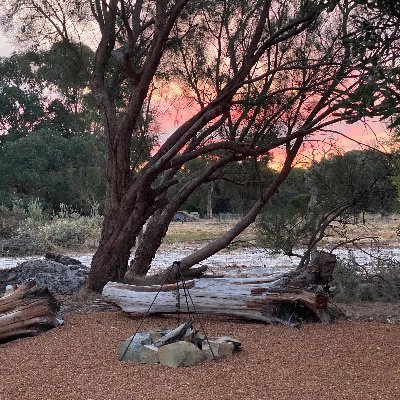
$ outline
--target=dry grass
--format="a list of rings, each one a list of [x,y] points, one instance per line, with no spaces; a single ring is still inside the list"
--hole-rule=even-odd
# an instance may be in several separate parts
[[[209,241],[217,238],[231,228],[239,221],[237,220],[233,220],[221,222],[215,219],[211,220],[202,219],[196,222],[172,222],[169,228],[164,243],[168,244],[200,242],[205,241]],[[254,241],[256,237],[256,230],[254,225],[252,225],[242,233],[236,240],[245,242]]]
[[[361,220],[356,224],[349,224],[345,226],[345,231],[348,238],[351,239],[365,237],[376,237],[377,241],[383,246],[390,247],[397,247],[399,244],[399,238],[396,232],[400,225],[400,216],[397,214],[387,215],[389,216],[373,215],[370,214],[365,216],[365,223]],[[343,228],[337,224],[334,224],[335,229],[328,230],[325,242],[336,243],[340,241],[341,239],[336,230],[340,230]],[[367,239],[363,241],[366,243],[371,242],[371,239]]]
[[[174,222],[170,226],[164,241],[166,244],[199,242],[212,240],[218,237],[231,228],[238,221],[234,220],[222,222],[215,219],[211,220],[206,220],[202,219],[197,222]],[[386,216],[376,215],[365,215],[365,224],[361,221],[356,224],[350,224],[346,225],[346,234],[349,239],[364,237],[377,237],[382,246],[395,247],[399,245],[399,238],[396,231],[400,224],[400,215],[396,214]],[[244,243],[248,243],[255,242],[257,235],[258,234],[254,223],[235,240]],[[328,244],[335,244],[342,240],[339,235],[334,229],[327,230],[327,236],[323,243]],[[339,225],[335,224],[337,229],[342,229]],[[365,243],[371,242],[371,239],[366,239]]]

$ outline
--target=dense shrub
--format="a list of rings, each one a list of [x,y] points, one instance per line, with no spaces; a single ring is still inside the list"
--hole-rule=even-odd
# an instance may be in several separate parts
[[[334,281],[335,289],[333,297],[335,301],[340,302],[374,301],[385,302],[396,302],[400,301],[400,264],[392,260],[386,260],[382,263],[378,261],[374,267],[363,267],[357,264],[353,258],[346,261],[340,261],[334,273]]]
[[[80,247],[95,248],[97,245],[100,234],[102,219],[100,216],[94,217],[83,217],[75,215],[64,218],[54,218],[51,223],[47,224],[43,229],[43,231],[47,240],[54,245],[69,249]]]
[[[15,204],[12,209],[10,209],[4,206],[0,206],[0,239],[8,239],[16,235],[17,235],[18,230],[22,223],[27,217],[25,211],[19,205]]]
[[[21,202],[15,202],[12,209],[2,206],[0,208],[0,256],[20,256],[40,254],[57,249],[77,249],[86,248],[93,249],[97,247],[103,219],[99,214],[99,204],[95,203],[91,206],[89,217],[82,216],[70,207],[61,203],[59,213],[51,219],[45,217],[41,203],[38,199],[33,199],[28,204],[25,211]]]
[[[6,256],[13,257],[34,255],[43,254],[53,249],[50,243],[48,243],[44,237],[39,235],[30,233],[25,234],[7,239],[0,240],[0,256]]]

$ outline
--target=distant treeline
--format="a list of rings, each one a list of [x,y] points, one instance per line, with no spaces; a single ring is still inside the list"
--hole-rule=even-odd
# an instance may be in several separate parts
[[[0,58],[0,205],[10,208],[15,201],[21,202],[26,206],[33,199],[38,199],[48,213],[57,213],[61,204],[67,205],[84,214],[89,214],[93,204],[100,205],[100,213],[104,205],[106,186],[105,158],[106,154],[100,124],[99,110],[90,89],[89,77],[82,66],[77,61],[73,47],[57,42],[47,51],[15,54],[7,58]],[[274,197],[268,210],[285,207],[289,213],[307,206],[311,201],[323,202],[327,199],[354,198],[353,212],[386,212],[396,209],[398,172],[394,166],[395,154],[390,157],[369,150],[349,152],[343,155],[336,155],[313,164],[309,169],[294,169],[288,180]],[[189,212],[198,212],[201,216],[224,213],[243,214],[251,207],[274,177],[276,173],[268,167],[268,157],[262,158],[250,158],[242,162],[232,163],[210,181],[205,183],[192,193],[182,208]],[[156,136],[147,123],[137,127],[141,134],[135,135],[131,153],[132,175],[141,163],[147,160],[156,141]],[[198,158],[186,164],[180,172],[178,183],[169,189],[168,196],[173,197],[183,185],[205,170],[211,161],[206,158]],[[88,65],[94,56],[89,48],[82,48]],[[125,93],[118,93],[123,102]]]

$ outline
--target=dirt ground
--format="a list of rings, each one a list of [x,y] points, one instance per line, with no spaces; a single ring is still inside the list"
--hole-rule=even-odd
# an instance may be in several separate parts
[[[371,322],[341,322],[326,326],[319,324],[305,325],[299,329],[251,323],[215,317],[203,317],[202,321],[208,335],[230,335],[242,341],[243,350],[229,359],[208,362],[193,367],[174,369],[157,365],[141,365],[117,361],[117,345],[136,330],[142,317],[113,312],[67,313],[64,325],[32,338],[20,339],[0,346],[0,400],[114,400],[147,399],[168,400],[189,399],[193,400],[232,399],[348,400],[394,400],[400,397],[400,325]],[[168,317],[149,317],[144,321],[143,330],[157,327],[174,326],[177,321]]]

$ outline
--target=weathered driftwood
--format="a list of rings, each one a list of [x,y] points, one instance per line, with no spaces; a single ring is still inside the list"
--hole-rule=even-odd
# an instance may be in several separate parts
[[[59,309],[59,304],[50,292],[46,289],[39,289],[36,285],[34,281],[28,281],[18,287],[0,298],[0,341],[4,342],[15,338],[35,335],[43,331],[54,327],[60,324],[60,321],[56,318],[56,314]]]
[[[300,318],[325,322],[329,322],[329,316],[326,310],[327,304],[327,298],[321,295],[301,290],[275,292],[271,285],[271,281],[247,278],[243,279],[227,278],[200,279],[188,282],[191,287],[190,294],[195,306],[195,311],[189,299],[189,311],[208,314],[235,316],[271,323],[282,323],[290,325],[297,325]],[[109,282],[103,289],[103,298],[121,307],[123,311],[130,313],[146,313],[160,287],[141,287],[113,282]],[[176,285],[169,285],[170,290],[160,292],[149,313],[176,313]],[[181,312],[188,312],[186,302],[183,302]],[[180,295],[184,297],[184,291],[180,289]],[[286,315],[288,309],[293,315]],[[282,304],[285,312],[282,314]]]
[[[197,311],[201,313],[235,316],[262,321],[269,323],[281,323],[291,325],[296,325],[301,321],[320,321],[324,323],[330,322],[330,315],[328,311],[328,294],[324,291],[332,278],[332,274],[336,264],[336,257],[332,254],[318,250],[307,267],[290,272],[277,280],[268,278],[206,278],[187,281],[186,286],[190,288],[190,293]],[[154,276],[136,278],[126,284],[110,282],[103,288],[103,295],[105,299],[118,305],[125,311],[131,313],[146,313],[160,286],[150,286],[159,282],[161,277],[179,277],[180,270],[178,265],[174,264],[169,271],[170,275],[165,275],[166,271]],[[149,313],[176,313],[176,285],[167,279]],[[189,300],[189,312],[195,311]],[[180,288],[180,296],[184,295],[184,291]]]
[[[157,274],[142,276],[135,275],[130,271],[127,272],[124,277],[124,283],[140,286],[148,286],[159,285],[162,283],[168,284],[172,284],[180,281],[182,279],[182,275],[185,280],[188,280],[196,278],[200,278],[206,271],[208,267],[205,265],[194,268],[187,270],[182,270],[177,264],[173,264],[173,265]]]
[[[156,341],[152,344],[156,347],[161,347],[165,345],[179,340],[182,339],[188,330],[192,329],[192,324],[189,322],[185,322],[173,330]]]

